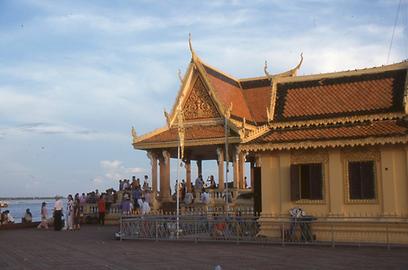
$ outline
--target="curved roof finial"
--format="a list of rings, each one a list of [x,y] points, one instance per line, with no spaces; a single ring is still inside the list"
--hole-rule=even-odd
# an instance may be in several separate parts
[[[182,70],[178,69],[178,77],[181,83],[183,83],[183,79],[182,76],[181,71]]]
[[[189,35],[189,47],[192,54],[193,56],[195,53],[192,46],[192,36],[190,32]]]
[[[166,122],[169,129],[171,125],[171,121],[170,116],[167,112],[165,108],[164,109],[164,115],[166,119]]]
[[[268,65],[267,64],[267,60],[265,60],[264,68],[264,72],[266,76],[270,79],[272,77],[268,71],[267,72]]]
[[[293,76],[296,76],[296,74],[298,70],[298,68],[299,70],[303,62],[303,53],[302,51],[300,55],[301,59],[299,63],[296,67],[292,69],[293,73]]]
[[[289,70],[288,71],[273,75],[275,77],[295,77],[297,74],[297,72],[301,66],[303,62],[303,51],[300,55],[301,58],[299,63],[298,64],[298,65],[293,68]]]
[[[135,129],[133,125],[131,131],[131,132],[133,139],[137,139],[138,137]]]

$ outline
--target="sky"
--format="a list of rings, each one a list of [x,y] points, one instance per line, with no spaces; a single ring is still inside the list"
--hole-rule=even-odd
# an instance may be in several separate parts
[[[131,144],[131,129],[132,125],[140,135],[165,125],[162,108],[171,109],[179,88],[178,69],[185,72],[191,57],[188,47],[188,33],[192,34],[193,47],[203,61],[239,78],[263,76],[263,63],[267,59],[269,72],[283,72],[296,65],[303,51],[304,61],[298,75],[331,72],[391,64],[408,58],[408,0],[403,1],[396,21],[398,0],[366,1],[328,1],[324,0],[300,1],[253,0],[249,1],[136,1],[93,0],[88,1],[22,0],[0,0],[0,196],[49,196],[116,187],[118,179],[150,174],[150,164],[145,151],[134,150]],[[204,163],[204,173],[216,175],[215,161]],[[394,25],[396,25],[391,50],[388,56]],[[174,180],[176,165],[173,161],[172,174]],[[193,166],[193,179],[196,174]]]

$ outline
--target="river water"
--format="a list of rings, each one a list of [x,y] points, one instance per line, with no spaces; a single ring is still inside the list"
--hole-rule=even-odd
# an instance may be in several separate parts
[[[55,200],[53,199],[40,200],[36,199],[29,199],[27,200],[8,200],[8,208],[1,208],[1,211],[9,210],[11,215],[15,218],[15,223],[21,223],[21,219],[24,215],[27,208],[29,208],[33,216],[33,221],[41,221],[41,206],[42,202],[47,202],[48,213],[49,217],[52,217],[52,212],[54,205]],[[66,206],[66,199],[63,199],[64,207],[64,211]]]

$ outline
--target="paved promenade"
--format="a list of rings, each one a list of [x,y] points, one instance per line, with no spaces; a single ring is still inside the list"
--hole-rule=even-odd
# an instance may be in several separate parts
[[[4,270],[15,269],[68,269],[72,270],[85,269],[113,269],[117,270],[126,269],[214,269],[215,265],[220,264],[224,270],[234,269],[408,269],[408,249],[400,249],[341,247],[332,248],[328,247],[284,247],[268,245],[207,243],[163,242],[137,241],[118,241],[113,239],[113,234],[118,228],[110,226],[103,227],[87,226],[79,232],[68,232],[40,231],[33,229],[29,229],[9,231],[0,231],[0,269]]]

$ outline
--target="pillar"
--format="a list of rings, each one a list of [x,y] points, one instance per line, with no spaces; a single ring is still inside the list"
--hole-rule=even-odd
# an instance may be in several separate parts
[[[148,154],[147,155],[150,160],[151,168],[152,190],[155,197],[157,193],[157,155],[157,154],[154,153],[150,151],[146,153]]]
[[[382,202],[383,204],[383,216],[395,216],[399,210],[397,207],[396,177],[395,176],[396,172],[395,163],[395,156],[393,148],[381,148],[381,164],[380,168],[381,172],[377,175],[381,175],[381,179],[383,198]],[[377,190],[377,197],[382,195],[377,188]]]
[[[290,185],[291,181],[290,177],[291,157],[291,156],[290,152],[286,151],[283,151],[279,152],[279,184],[280,190],[279,188],[280,204],[280,216],[284,216],[288,214],[288,210],[293,207],[291,200],[291,190]]]
[[[250,179],[251,187],[251,191],[254,192],[254,171],[255,163],[256,162],[252,161],[250,163]]]
[[[224,152],[222,148],[217,148],[217,153],[218,159],[217,157],[218,169],[218,180],[219,184],[218,187],[219,191],[223,191],[224,189]]]
[[[186,175],[186,179],[187,191],[189,192],[193,191],[191,189],[191,162],[190,160],[186,160],[185,163]]]
[[[171,199],[170,188],[170,154],[166,151],[162,151],[162,156],[163,156],[160,160],[160,196],[162,200],[167,201]]]
[[[261,170],[262,202],[262,215],[265,216],[271,215],[274,216],[279,216],[281,208],[280,179],[280,161],[278,155],[267,154],[263,154],[261,157],[262,167],[261,165]]]
[[[239,173],[239,152],[235,149],[234,153],[233,154],[233,179],[234,183],[233,185],[235,189],[239,189],[239,178],[240,180]]]
[[[196,163],[197,163],[198,175],[199,177],[201,175],[202,177],[202,160],[197,160]]]
[[[343,215],[343,207],[344,203],[343,202],[344,193],[343,176],[344,178],[343,171],[343,166],[341,166],[343,162],[341,158],[341,152],[338,150],[329,151],[329,155],[328,166],[329,166],[327,179],[329,193],[325,196],[329,204],[329,215],[334,217]]]
[[[240,189],[244,189],[245,187],[245,167],[246,153],[240,153],[239,156],[238,171],[239,169],[239,187]]]

